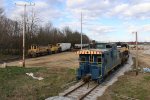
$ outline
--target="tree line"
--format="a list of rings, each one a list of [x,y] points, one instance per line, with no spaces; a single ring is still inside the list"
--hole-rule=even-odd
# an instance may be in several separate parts
[[[36,17],[35,14],[31,14],[33,15],[27,17],[25,31],[26,29],[25,38],[26,36],[25,41],[26,41],[25,45],[26,51],[29,49],[32,44],[35,44],[45,46],[49,44],[64,43],[70,43],[73,45],[79,43],[80,43],[80,32],[76,31],[73,31],[67,26],[60,30],[59,28],[53,27],[52,23],[48,23],[44,25],[41,25],[39,18]],[[4,11],[1,7],[0,10],[0,54],[4,54],[21,55],[22,53],[22,29],[23,23],[22,25],[22,20],[19,20],[15,21],[10,19],[5,16]],[[83,35],[83,43],[89,43],[90,40],[88,36],[84,34]]]

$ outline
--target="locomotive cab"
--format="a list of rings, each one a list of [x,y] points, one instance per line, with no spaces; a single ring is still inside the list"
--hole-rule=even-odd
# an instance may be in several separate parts
[[[77,54],[79,54],[79,68],[77,70],[77,78],[78,80],[87,78],[91,80],[97,81],[99,83],[104,80],[102,79],[112,70],[117,66],[121,64],[121,60],[119,55],[119,51],[117,50],[117,46],[116,44],[108,43],[97,43],[93,46],[91,46],[95,48],[91,48],[87,50],[85,50],[77,51]]]
[[[98,78],[101,78],[101,72],[103,59],[102,56],[101,51],[89,50],[86,50],[78,52],[79,56],[79,68],[77,70],[77,79],[80,80],[78,79],[83,79],[87,76],[91,77],[89,78],[93,80],[98,80]]]

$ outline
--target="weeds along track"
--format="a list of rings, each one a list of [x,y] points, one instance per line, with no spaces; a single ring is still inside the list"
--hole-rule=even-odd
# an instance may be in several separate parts
[[[91,92],[99,86],[99,84],[96,84],[98,83],[92,81],[92,82],[85,83],[83,82],[79,82],[77,85],[66,91],[62,94],[60,95],[62,96],[70,98],[74,100],[82,100],[86,98]],[[89,97],[91,97],[90,95]],[[90,98],[88,99],[90,100]]]

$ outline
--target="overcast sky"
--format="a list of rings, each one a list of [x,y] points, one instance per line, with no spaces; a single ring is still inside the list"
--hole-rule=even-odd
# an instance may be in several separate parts
[[[134,34],[131,33],[136,30],[139,34],[139,40],[142,41],[150,41],[150,0],[0,0],[0,7],[2,6],[5,10],[6,16],[12,19],[16,19],[20,17],[20,13],[22,13],[23,9],[24,8],[15,6],[15,3],[21,4],[27,2],[31,2],[35,3],[34,11],[37,15],[42,21],[43,23],[52,22],[55,27],[62,28],[65,26],[68,26],[74,30],[76,30],[80,31],[80,20],[81,10],[83,13],[83,32],[87,35],[92,39],[99,41],[134,41]],[[33,7],[28,7],[27,11],[31,14],[31,8]]]

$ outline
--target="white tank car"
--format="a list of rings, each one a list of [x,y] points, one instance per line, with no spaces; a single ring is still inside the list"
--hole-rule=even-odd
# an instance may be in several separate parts
[[[71,43],[56,43],[61,47],[61,51],[66,51],[71,49]]]

